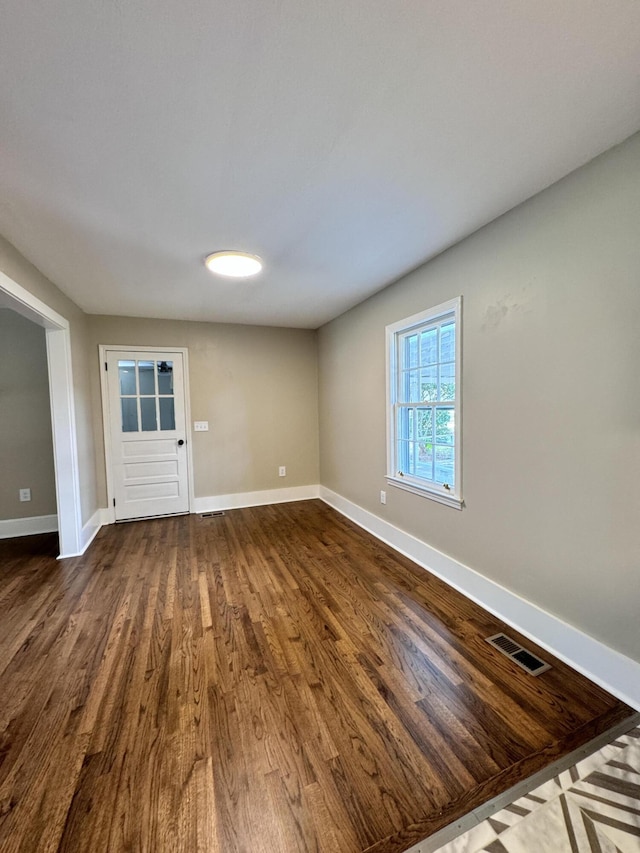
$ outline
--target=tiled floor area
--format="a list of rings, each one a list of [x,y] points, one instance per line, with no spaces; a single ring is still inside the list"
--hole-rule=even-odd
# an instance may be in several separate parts
[[[437,853],[558,853],[640,853],[640,726],[614,741],[493,815],[461,836],[439,848]]]

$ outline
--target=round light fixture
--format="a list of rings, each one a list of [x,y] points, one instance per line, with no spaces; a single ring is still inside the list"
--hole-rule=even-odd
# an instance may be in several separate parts
[[[262,262],[260,258],[254,255],[238,251],[225,250],[212,253],[205,258],[205,265],[213,273],[224,276],[242,278],[255,275],[261,271],[262,267]]]

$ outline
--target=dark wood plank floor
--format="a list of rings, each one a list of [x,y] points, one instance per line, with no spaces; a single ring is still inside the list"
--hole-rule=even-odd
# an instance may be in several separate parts
[[[230,511],[220,518],[181,517],[105,527],[84,557],[56,562],[54,539],[42,536],[0,545],[0,849],[4,851],[167,851],[380,853],[403,850],[632,714],[631,710],[560,663],[534,679],[482,641],[505,626],[424,571],[377,542],[318,501]]]

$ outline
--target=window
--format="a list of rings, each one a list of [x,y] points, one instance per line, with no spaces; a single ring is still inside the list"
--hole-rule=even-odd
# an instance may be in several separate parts
[[[387,480],[390,484],[458,508],[462,507],[460,442],[461,388],[460,377],[461,301],[460,297],[432,309],[387,326],[388,399],[388,459]]]
[[[175,420],[172,361],[118,360],[122,424],[122,432],[149,432],[175,430]]]

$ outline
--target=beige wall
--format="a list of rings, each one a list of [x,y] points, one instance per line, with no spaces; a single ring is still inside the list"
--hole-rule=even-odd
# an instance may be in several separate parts
[[[636,136],[319,330],[321,483],[631,657],[640,658],[640,136]],[[466,506],[461,512],[385,485],[385,325],[463,294],[463,374],[463,483]],[[387,490],[387,506],[379,504],[379,490]]]
[[[86,523],[97,509],[95,474],[95,460],[89,377],[86,361],[86,317],[82,311],[32,265],[7,241],[0,237],[0,270],[69,321],[71,342],[74,391],[82,520]]]
[[[56,499],[45,330],[11,310],[0,308],[0,472],[0,520],[56,514]],[[19,500],[19,488],[31,488],[32,500],[24,503]]]
[[[113,317],[91,316],[89,320],[89,340],[88,357],[91,367],[94,401],[94,424],[97,453],[97,474],[102,505],[106,506],[106,499],[98,345],[107,344],[157,347],[180,346],[189,348],[191,420],[209,420],[209,432],[192,434],[196,497],[202,497],[313,484],[318,483],[317,340],[314,331],[235,325]],[[279,465],[287,465],[287,477],[279,478],[277,470]]]

